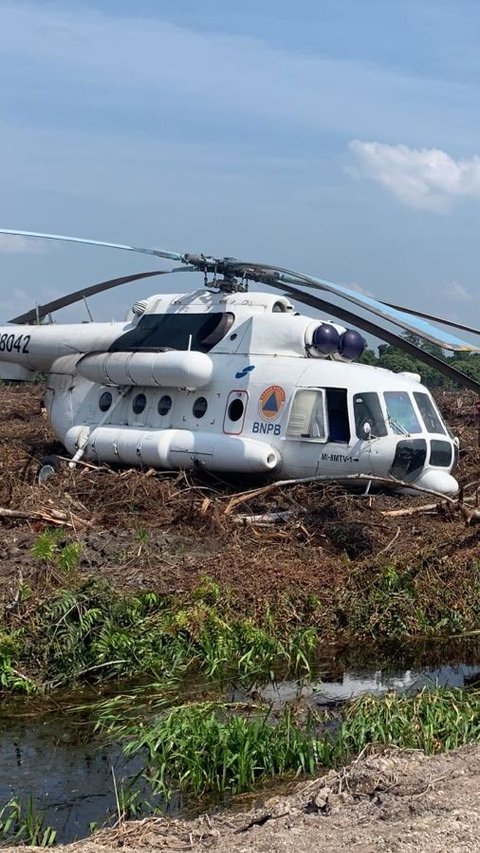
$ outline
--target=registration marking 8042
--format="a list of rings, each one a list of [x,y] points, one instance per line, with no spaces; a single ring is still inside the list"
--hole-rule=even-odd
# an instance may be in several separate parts
[[[27,354],[29,353],[29,345],[31,337],[29,334],[25,335],[21,334],[19,335],[4,333],[0,336],[0,352],[5,352],[3,351],[11,352],[15,351]]]

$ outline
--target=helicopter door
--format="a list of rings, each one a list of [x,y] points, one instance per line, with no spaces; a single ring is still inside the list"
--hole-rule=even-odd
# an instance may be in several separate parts
[[[328,426],[328,441],[338,443],[349,444],[351,435],[350,430],[347,401],[347,389],[329,388],[326,391]]]
[[[248,400],[248,392],[244,390],[230,391],[227,401],[223,425],[223,432],[226,434],[237,435],[241,433],[243,429]]]
[[[353,404],[356,436],[358,440],[357,450],[366,465],[363,466],[364,473],[379,474],[385,473],[383,464],[384,456],[380,451],[377,439],[387,437],[387,428],[377,392],[356,393],[353,397]]]

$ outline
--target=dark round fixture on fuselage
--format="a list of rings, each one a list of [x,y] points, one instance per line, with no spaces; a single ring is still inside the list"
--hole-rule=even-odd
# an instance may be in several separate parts
[[[312,345],[320,353],[325,356],[330,355],[338,351],[339,347],[340,337],[338,332],[332,324],[323,323],[314,330],[312,337]]]
[[[339,341],[339,354],[344,358],[348,360],[354,360],[359,358],[363,353],[366,344],[364,339],[360,333],[354,330],[349,329],[341,334]]]

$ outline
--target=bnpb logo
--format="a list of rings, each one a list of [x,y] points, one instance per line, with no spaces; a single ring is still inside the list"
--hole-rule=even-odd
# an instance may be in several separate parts
[[[273,421],[277,419],[281,413],[285,404],[286,396],[284,389],[281,386],[273,385],[265,389],[262,393],[259,400],[259,414],[262,419],[268,421]]]

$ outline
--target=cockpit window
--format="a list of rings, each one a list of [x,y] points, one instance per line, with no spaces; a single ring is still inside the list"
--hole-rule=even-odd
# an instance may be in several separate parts
[[[414,398],[416,402],[427,431],[430,433],[438,433],[445,434],[445,429],[438,414],[435,409],[431,399],[427,394],[419,392],[414,392]]]
[[[387,435],[387,431],[383,414],[381,410],[379,398],[377,394],[373,392],[366,392],[361,394],[355,394],[353,398],[354,412],[356,432],[357,437],[361,439],[382,437]]]
[[[422,432],[422,428],[415,413],[412,402],[408,393],[404,391],[393,391],[389,392],[383,392],[387,410],[387,419],[394,433],[400,435],[408,435]]]

